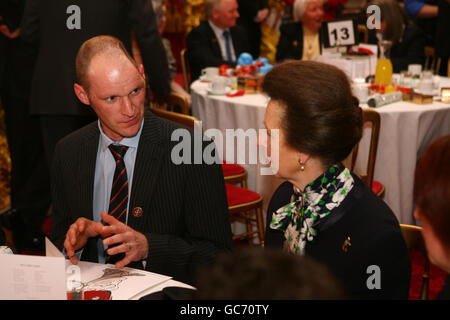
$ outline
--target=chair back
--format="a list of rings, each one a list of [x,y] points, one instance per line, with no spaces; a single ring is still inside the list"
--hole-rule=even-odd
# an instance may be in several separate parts
[[[420,300],[428,300],[429,278],[429,263],[426,246],[425,245],[422,234],[422,228],[418,226],[408,225],[404,224],[400,224],[401,230],[406,243],[408,249],[414,249],[420,251],[425,258],[425,262],[424,271],[422,275],[422,284],[420,294]]]
[[[369,152],[367,165],[365,173],[360,174],[360,178],[371,188],[373,182],[375,165],[379,137],[380,127],[380,117],[379,113],[374,110],[365,108],[363,110],[363,128],[366,124],[370,123],[372,128],[371,132]],[[353,171],[356,161],[358,153],[358,149],[359,144],[357,144],[354,149],[352,154],[351,171]]]
[[[162,109],[154,107],[149,107],[150,111],[154,113],[157,116],[163,118],[167,120],[172,121],[190,128],[194,129],[195,127],[195,121],[198,121],[198,119],[192,116],[169,111]]]
[[[189,105],[187,99],[183,96],[175,92],[171,92],[167,104],[168,102],[167,109],[170,111],[174,111],[177,106],[181,111],[182,114],[189,115]]]
[[[359,37],[360,41],[360,42],[364,43],[368,43],[369,36],[369,32],[368,28],[364,25],[362,24],[358,24],[357,27]],[[361,39],[361,35],[363,35],[362,40]]]
[[[439,72],[441,62],[441,58],[440,57],[436,57],[434,47],[429,46],[425,46],[424,51],[426,59],[425,58],[424,70],[431,70],[434,74],[438,74]]]
[[[186,92],[190,93],[190,73],[188,61],[186,55],[186,48],[185,48],[180,51],[181,58],[181,62],[183,78],[184,85]]]

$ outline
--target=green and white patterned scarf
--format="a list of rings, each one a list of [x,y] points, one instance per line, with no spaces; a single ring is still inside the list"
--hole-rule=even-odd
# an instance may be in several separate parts
[[[280,208],[273,214],[270,228],[284,231],[285,239],[285,249],[296,254],[304,255],[307,241],[312,242],[317,236],[317,229],[323,218],[333,213],[333,210],[339,206],[353,187],[354,185],[354,180],[349,170],[341,165],[333,165],[325,172],[315,180],[306,186],[303,194],[295,187],[290,203]]]

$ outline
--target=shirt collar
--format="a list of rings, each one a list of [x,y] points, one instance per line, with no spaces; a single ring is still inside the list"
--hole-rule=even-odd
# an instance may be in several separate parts
[[[142,122],[140,128],[138,132],[135,136],[131,137],[126,137],[124,138],[120,141],[114,141],[105,134],[102,128],[102,126],[99,120],[98,121],[98,126],[100,133],[100,137],[101,149],[103,152],[107,149],[110,144],[118,144],[126,146],[130,148],[137,148],[139,143],[139,141],[143,126],[144,122],[144,118],[143,117]]]
[[[222,29],[213,24],[209,19],[208,21],[209,25],[210,25],[214,32],[217,38],[222,38],[223,36],[223,32],[226,31],[230,31],[228,27],[228,29]]]

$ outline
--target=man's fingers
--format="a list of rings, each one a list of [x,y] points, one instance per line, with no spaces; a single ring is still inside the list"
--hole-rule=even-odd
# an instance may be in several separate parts
[[[103,221],[107,224],[112,225],[114,225],[123,224],[113,216],[108,214],[104,212],[101,212],[101,217]]]

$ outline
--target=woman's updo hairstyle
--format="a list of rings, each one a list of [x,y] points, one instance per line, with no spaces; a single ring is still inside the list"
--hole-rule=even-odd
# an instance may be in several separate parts
[[[359,106],[359,100],[352,95],[350,84],[344,72],[333,66],[312,61],[288,61],[274,67],[265,77],[262,90],[272,99],[280,103],[285,109],[285,113],[281,117],[281,126],[289,146],[297,150],[320,158],[325,166],[329,166],[341,162],[349,155],[353,148],[359,141],[362,135],[362,110]]]

